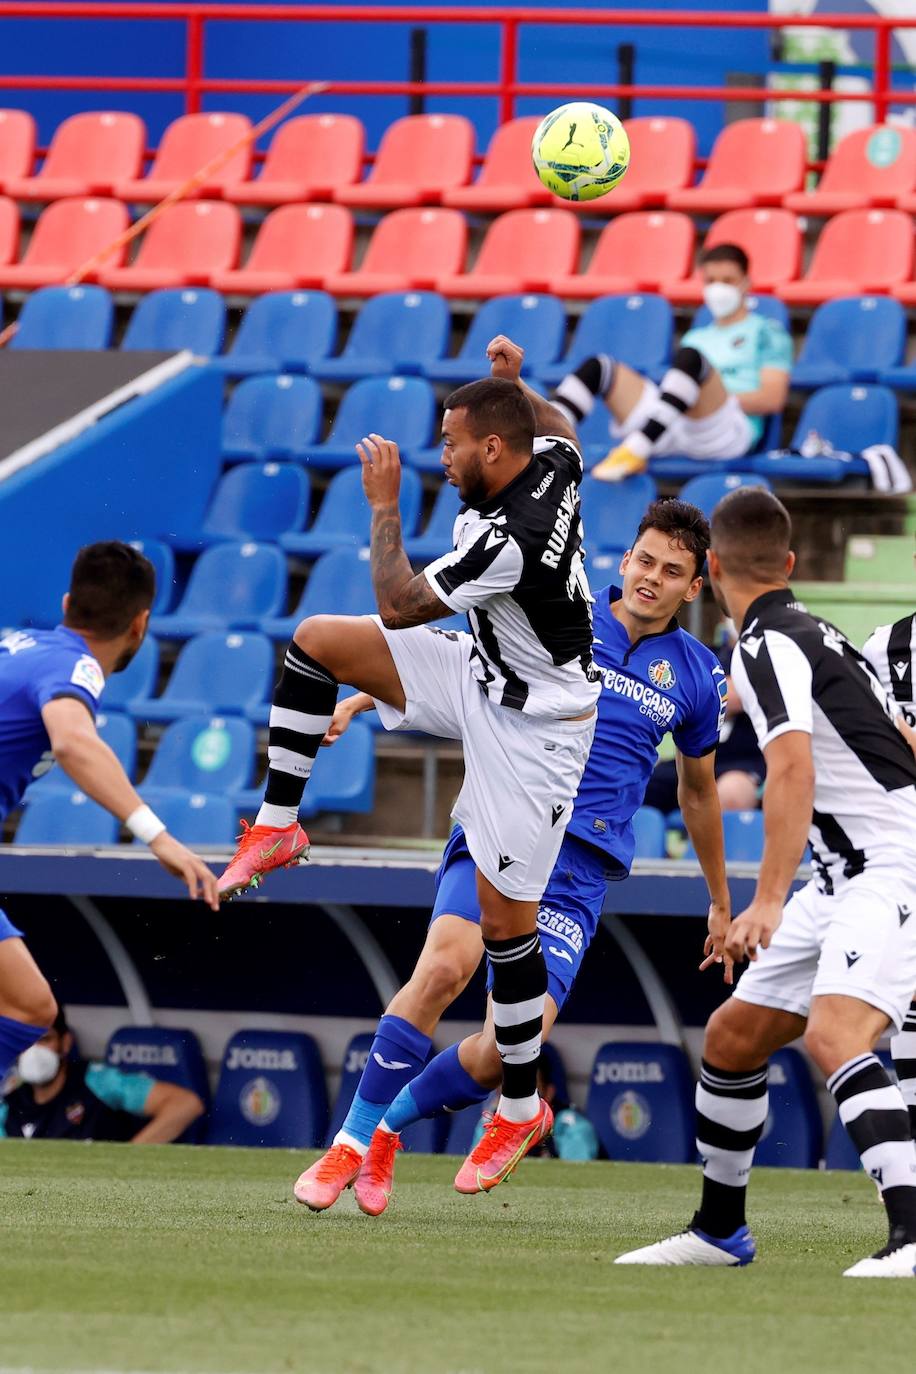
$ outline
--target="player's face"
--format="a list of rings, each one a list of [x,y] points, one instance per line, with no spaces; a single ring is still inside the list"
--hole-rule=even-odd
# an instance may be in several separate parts
[[[622,598],[625,610],[636,621],[645,625],[647,634],[655,626],[665,627],[684,602],[694,600],[701,590],[703,579],[696,574],[694,556],[671,535],[655,529],[648,529],[640,538],[631,550],[625,555],[621,565],[623,580]]]
[[[466,423],[466,412],[462,407],[454,410],[446,410],[442,422],[443,451],[441,461],[447,480],[458,489],[460,497],[464,503],[472,503],[486,499],[485,463],[489,442],[487,438],[481,439],[472,434]]]

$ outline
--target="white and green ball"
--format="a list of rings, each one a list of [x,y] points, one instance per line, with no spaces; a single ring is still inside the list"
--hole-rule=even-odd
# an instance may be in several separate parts
[[[571,102],[555,109],[543,119],[536,129],[532,143],[532,157],[535,170],[542,184],[555,194],[572,201],[593,200],[611,191],[621,180],[629,167],[630,149],[627,134],[619,119],[608,109],[590,102]]]

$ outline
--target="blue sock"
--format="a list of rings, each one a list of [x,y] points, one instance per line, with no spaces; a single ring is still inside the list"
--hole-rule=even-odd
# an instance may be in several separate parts
[[[407,1083],[419,1073],[432,1048],[431,1040],[407,1021],[397,1016],[386,1014],[380,1020],[357,1091],[337,1139],[345,1138],[345,1143],[368,1148],[373,1134],[389,1105]]]
[[[415,1121],[433,1115],[444,1109],[456,1111],[473,1104],[485,1102],[492,1089],[482,1087],[467,1072],[460,1063],[457,1043],[434,1057],[418,1076],[402,1090],[384,1115],[385,1125],[393,1133],[399,1133]]]
[[[48,1027],[38,1027],[0,1015],[0,1082],[5,1077],[10,1068],[14,1065],[20,1054],[47,1033]]]

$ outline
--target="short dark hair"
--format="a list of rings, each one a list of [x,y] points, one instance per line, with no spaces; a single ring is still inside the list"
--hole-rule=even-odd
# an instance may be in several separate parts
[[[639,525],[634,543],[650,528],[670,536],[694,556],[697,576],[701,573],[710,543],[710,527],[705,515],[698,507],[675,498],[664,498],[653,501],[647,509]]]
[[[730,262],[736,264],[744,276],[748,275],[750,263],[746,252],[737,244],[723,243],[705,250],[701,253],[700,262],[701,266],[714,262]]]
[[[443,407],[448,410],[462,409],[466,410],[468,427],[477,439],[492,433],[498,435],[511,450],[521,453],[531,452],[536,431],[536,419],[534,409],[529,399],[519,387],[506,379],[486,378],[459,387],[446,397]]]
[[[104,541],[81,547],[72,566],[68,607],[64,623],[73,628],[86,630],[104,639],[113,639],[124,633],[137,613],[151,608],[156,592],[155,570],[149,560],[129,544],[119,541]]]
[[[726,495],[715,507],[711,521],[711,545],[727,573],[742,573],[750,580],[760,582],[779,579],[784,575],[785,561],[790,549],[792,530],[791,519],[784,505],[771,491],[761,487],[739,487]]]

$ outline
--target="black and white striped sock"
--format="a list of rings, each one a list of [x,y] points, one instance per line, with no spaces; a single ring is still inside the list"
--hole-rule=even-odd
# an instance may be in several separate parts
[[[891,1230],[902,1228],[910,1241],[916,1241],[916,1145],[912,1139],[906,1105],[899,1088],[894,1084],[878,1058],[870,1051],[848,1060],[828,1079],[827,1084],[837,1103],[841,1119],[860,1157],[864,1169],[881,1190]]]
[[[891,1038],[890,1048],[901,1093],[908,1110],[911,1132],[916,1140],[916,998],[910,1006],[901,1031]]]
[[[643,458],[648,457],[671,425],[695,405],[698,399],[701,383],[709,376],[710,364],[696,348],[680,348],[675,355],[671,367],[664,375],[652,413],[641,429],[626,436],[625,445],[632,452]]]
[[[536,931],[504,940],[483,940],[493,972],[492,1000],[496,1043],[503,1067],[502,1093],[497,1111],[510,1120],[520,1122],[532,1120],[538,1114],[537,1068],[541,1045],[543,1015],[547,985],[547,973],[539,934]]]
[[[291,641],[286,652],[282,671],[274,693],[269,720],[268,743],[268,768],[265,798],[255,823],[280,829],[296,823],[303,793],[319,747],[333,716],[339,684],[334,676]]]
[[[578,426],[591,412],[597,399],[606,397],[613,384],[616,367],[616,362],[610,355],[600,354],[587,359],[575,370],[564,377],[550,397],[551,403],[562,411],[574,426]]]
[[[703,1193],[700,1207],[693,1224],[708,1234],[720,1238],[731,1236],[745,1221],[746,1192],[755,1149],[765,1126],[768,1110],[767,1064],[751,1070],[732,1071],[721,1069],[703,1060],[696,1092],[697,1148],[703,1163]]]

